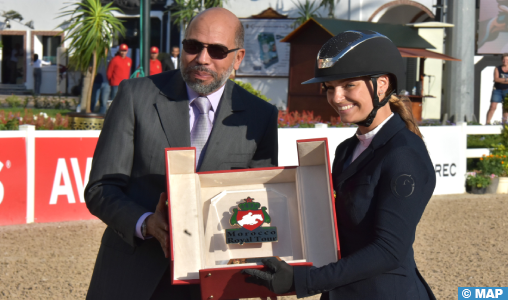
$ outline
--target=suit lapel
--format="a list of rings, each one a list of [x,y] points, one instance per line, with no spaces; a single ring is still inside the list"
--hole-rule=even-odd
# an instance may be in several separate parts
[[[353,152],[358,142],[358,140],[355,135],[345,141],[344,150],[343,150],[339,152],[339,156],[335,156],[334,163],[335,165],[333,170],[337,175],[342,173],[347,159]]]
[[[239,125],[245,123],[246,120],[242,120],[241,114],[246,108],[246,104],[243,99],[238,93],[238,89],[235,88],[236,84],[228,79],[217,110],[215,114],[213,128],[208,140],[204,157],[199,170],[215,170],[223,160],[220,155],[228,156],[229,152],[225,151],[228,147],[229,144],[238,142],[238,131],[236,130]]]
[[[405,124],[396,112],[393,117],[385,124],[375,136],[372,141],[370,145],[338,176],[338,184],[343,182],[352,176],[363,168],[374,156],[375,150],[383,146],[399,131],[405,127]],[[353,152],[356,147],[357,143],[351,143],[350,146],[346,152],[350,152],[342,159],[342,164],[339,166],[342,168],[344,162]]]
[[[372,158],[374,153],[373,149],[370,146],[362,152],[339,176],[338,178],[338,182],[339,184],[346,180],[363,168],[363,166],[369,162]],[[356,143],[353,149],[356,148]],[[346,156],[346,158],[348,157],[350,156]],[[351,154],[353,153],[352,151]]]
[[[160,121],[170,147],[190,147],[190,136],[189,113],[189,101],[185,84],[181,76],[179,71],[173,75],[165,86],[160,90],[160,94],[166,97],[157,97],[155,105]]]

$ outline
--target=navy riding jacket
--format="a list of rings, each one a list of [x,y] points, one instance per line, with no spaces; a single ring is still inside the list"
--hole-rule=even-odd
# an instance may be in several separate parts
[[[434,295],[416,267],[412,245],[414,241],[416,228],[435,187],[436,179],[433,166],[423,140],[408,129],[399,115],[395,114],[375,136],[369,146],[358,158],[348,165],[355,148],[359,141],[356,135],[346,140],[337,147],[332,172],[333,184],[336,195],[336,210],[342,259],[321,267],[294,267],[294,282],[298,298],[323,293],[321,299],[435,299]]]

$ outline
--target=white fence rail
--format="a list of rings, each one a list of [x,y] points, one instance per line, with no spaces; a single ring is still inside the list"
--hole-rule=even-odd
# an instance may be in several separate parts
[[[502,129],[501,125],[487,126],[473,126],[461,125],[459,126],[433,126],[420,128],[435,168],[437,179],[435,194],[446,194],[463,193],[466,168],[466,158],[474,158],[489,154],[489,149],[485,148],[479,149],[467,149],[467,135],[494,134],[500,134]],[[298,165],[295,140],[326,137],[329,142],[331,159],[334,158],[335,149],[341,142],[355,134],[356,128],[284,128],[278,130],[279,140],[279,165],[284,166]],[[27,183],[28,187],[27,193],[28,199],[35,196],[33,191],[35,172],[34,166],[35,138],[93,138],[99,136],[100,131],[69,131],[65,130],[51,131],[35,131],[33,126],[20,126],[24,128],[17,131],[0,131],[0,147],[9,147],[8,142],[9,138],[24,137],[26,144]],[[8,161],[8,157],[0,157],[0,162]],[[94,155],[92,150],[88,157]],[[48,173],[53,171],[48,169]]]
[[[485,126],[473,125],[471,126],[466,126],[466,135],[479,135],[496,134],[500,134],[502,130],[503,126],[501,125],[487,125]],[[490,155],[490,148],[476,148],[472,149],[466,149],[466,158],[476,158],[481,157],[484,155]]]

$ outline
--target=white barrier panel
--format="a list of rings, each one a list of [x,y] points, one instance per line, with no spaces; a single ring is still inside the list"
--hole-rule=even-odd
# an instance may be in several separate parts
[[[443,194],[456,194],[465,192],[465,184],[466,162],[465,153],[467,145],[462,126],[437,126],[435,127],[420,127],[424,139],[436,172],[436,186],[434,194],[438,195]],[[298,161],[296,149],[296,140],[303,139],[320,138],[324,137],[328,138],[330,154],[332,161],[335,155],[335,149],[341,142],[355,134],[357,128],[325,128],[321,129],[311,128],[286,128],[278,130],[279,154],[279,166],[293,166],[298,165]]]
[[[467,140],[462,126],[437,126],[435,127],[420,127],[424,139],[436,172],[436,187],[434,191],[434,195],[465,193],[466,156]]]
[[[83,189],[87,184],[91,160],[100,131],[35,131],[33,126],[26,125],[19,131],[0,131],[0,182],[1,186],[0,209],[0,225],[40,222],[51,222],[92,218],[83,202]],[[466,154],[466,134],[481,134],[483,130],[499,132],[501,128],[493,127],[485,129],[465,126],[456,126],[420,127],[435,170],[437,182],[434,194],[456,194],[465,192]],[[328,137],[330,155],[333,161],[336,148],[341,142],[355,134],[356,128],[284,128],[278,130],[279,156],[279,166],[298,166],[296,140]]]

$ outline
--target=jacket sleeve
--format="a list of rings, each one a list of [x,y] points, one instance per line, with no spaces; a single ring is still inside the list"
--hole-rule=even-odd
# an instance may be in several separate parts
[[[295,267],[294,281],[298,298],[329,291],[347,284],[369,278],[399,268],[413,244],[417,225],[432,194],[435,186],[435,174],[428,171],[427,160],[410,148],[403,147],[391,152],[383,162],[381,166],[381,174],[375,192],[378,199],[375,207],[374,234],[371,243],[354,253],[338,261],[319,268],[313,267]],[[407,189],[411,184],[412,180],[414,184],[414,190]],[[412,177],[407,181],[401,180],[408,176]]]
[[[263,136],[260,142],[258,143],[256,151],[249,165],[249,168],[278,167],[278,130],[277,126],[278,110],[274,105],[273,107],[270,116],[268,119],[268,123]]]
[[[107,114],[104,123],[94,154],[89,182],[85,190],[85,201],[89,211],[100,219],[117,233],[124,241],[133,246],[138,242],[135,238],[135,227],[137,220],[148,210],[137,204],[126,195],[124,191],[129,183],[134,153],[134,143],[135,117],[132,99],[132,92],[130,87],[124,80],[119,87],[118,93]]]

